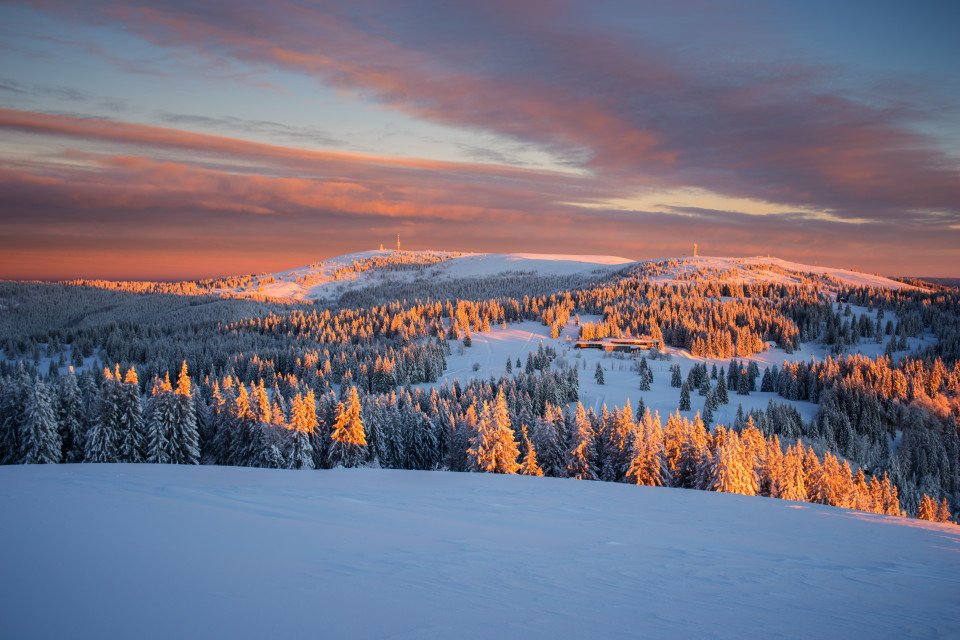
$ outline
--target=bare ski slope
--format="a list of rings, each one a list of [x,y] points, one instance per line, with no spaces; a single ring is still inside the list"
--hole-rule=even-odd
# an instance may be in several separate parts
[[[615,637],[740,638],[955,637],[960,606],[960,528],[771,499],[562,479],[365,469],[303,472],[233,468],[144,465],[56,465],[0,467],[0,617],[4,638],[268,638],[611,638]]]

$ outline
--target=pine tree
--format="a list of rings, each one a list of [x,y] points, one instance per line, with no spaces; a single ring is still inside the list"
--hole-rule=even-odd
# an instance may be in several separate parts
[[[333,391],[328,391],[322,395],[317,403],[311,391],[307,393],[306,404],[314,403],[317,426],[314,430],[311,440],[315,469],[327,468],[328,454],[331,442],[330,436],[336,417],[338,402]],[[399,465],[401,447],[397,446],[394,438],[390,438],[386,433],[388,444],[384,446],[391,451],[391,459]],[[395,407],[395,392],[390,392],[394,402]],[[395,421],[391,420],[387,423],[394,427]]]
[[[709,395],[711,391],[711,388],[709,380],[709,376],[705,375],[701,375],[698,389],[698,393],[700,396],[705,397]]]
[[[516,462],[519,454],[513,431],[510,426],[509,412],[502,388],[492,406],[485,402],[480,415],[476,433],[467,452],[474,470],[490,473],[515,474],[522,466]]]
[[[637,429],[632,448],[631,462],[626,474],[626,479],[633,484],[649,486],[664,486],[669,485],[671,480],[665,452],[663,431],[658,418],[654,420],[651,416],[649,410],[646,410],[640,424]]]
[[[780,499],[806,502],[808,497],[803,460],[803,449],[799,441],[796,446],[789,447],[784,455],[782,466],[782,474],[778,482],[778,495]]]
[[[327,463],[329,467],[343,466],[347,468],[361,466],[366,456],[366,440],[363,422],[361,416],[359,397],[356,387],[351,387],[346,394],[346,402],[340,401],[337,406],[336,415],[331,434],[331,440],[329,449],[327,453]]]
[[[522,475],[543,476],[544,474],[537,462],[536,451],[529,438],[525,424],[521,429],[522,441],[522,445],[524,452],[522,462],[519,470]]]
[[[724,405],[729,403],[729,397],[722,366],[718,378],[717,385],[715,389],[716,398],[719,403]]]
[[[533,435],[533,444],[538,456],[538,462],[546,475],[552,477],[562,477],[566,476],[565,441],[562,428],[563,422],[562,411],[547,401],[543,417],[537,419]]]
[[[839,461],[831,452],[827,451],[824,455],[822,464],[815,472],[810,475],[810,481],[809,490],[812,494],[813,502],[834,506],[843,506],[841,467]]]
[[[60,436],[58,432],[52,391],[46,383],[36,379],[27,393],[24,415],[24,421],[21,432],[21,461],[26,464],[59,464],[62,454]]]
[[[644,391],[651,391],[651,386],[650,381],[647,375],[647,368],[641,368],[640,377],[639,390]]]
[[[917,514],[917,518],[919,519],[931,521],[936,521],[939,509],[938,508],[937,502],[926,494],[923,494]]]
[[[939,506],[939,509],[937,513],[937,522],[943,523],[947,523],[951,521],[951,516],[948,504],[946,498],[943,498]]]
[[[191,389],[191,381],[188,375],[187,364],[183,361],[173,404],[175,462],[179,464],[199,464],[200,452],[195,404]]]
[[[123,383],[119,385],[118,394],[118,408],[117,412],[119,436],[118,453],[119,461],[124,462],[139,463],[145,461],[147,434],[143,413],[137,375],[132,366],[126,373]]]
[[[62,462],[71,463],[82,462],[84,457],[85,419],[85,412],[77,379],[71,367],[67,375],[60,379],[57,407],[58,419],[58,429],[61,437],[62,447]]]
[[[471,463],[467,452],[478,428],[478,418],[475,407],[472,403],[458,420],[451,419],[454,430],[452,438],[448,438],[447,445],[446,465],[450,470],[460,472],[469,471]]]
[[[595,377],[597,384],[604,385],[604,372],[600,362],[598,362],[596,368],[595,373]]]
[[[675,364],[670,367],[671,373],[671,379],[670,383],[671,387],[677,388],[681,387],[683,382],[679,364]]]
[[[592,426],[581,403],[578,403],[573,423],[570,444],[567,453],[567,477],[585,480],[597,480],[595,441]]]
[[[602,440],[603,452],[601,470],[599,474],[601,480],[609,482],[624,482],[632,461],[634,432],[638,429],[632,414],[629,399],[623,409],[617,409],[605,414],[602,420],[604,436]]]
[[[173,390],[168,374],[162,382],[158,378],[154,378],[151,393],[148,426],[147,452],[147,462],[163,464],[173,464],[177,462],[177,447],[175,429],[176,412]],[[243,464],[242,459],[237,455],[233,464]],[[243,395],[246,400],[245,390]]]
[[[85,438],[85,452],[84,461],[94,463],[111,463],[118,462],[120,437],[119,428],[119,407],[120,383],[109,369],[104,369],[104,378],[97,398],[96,420]]]
[[[678,407],[680,411],[691,411],[691,406],[690,391],[688,386],[686,382],[684,382],[681,387],[680,398]]]
[[[739,438],[736,432],[730,431],[725,433],[726,437],[722,438],[722,442],[713,453],[713,458],[708,471],[708,490],[747,495],[756,495],[758,488],[757,478],[747,457]],[[717,431],[722,431],[723,427],[717,427]]]
[[[761,383],[760,392],[774,392],[773,383],[773,379],[770,372],[769,368],[765,368],[762,378]]]
[[[737,385],[736,389],[738,395],[749,395],[750,389],[750,381],[749,377],[745,371],[741,371],[737,377]]]
[[[290,442],[290,450],[286,456],[294,469],[313,469],[314,465],[311,438],[317,424],[311,391],[306,401],[300,393],[295,394],[291,409],[291,418],[289,426],[293,433]]]

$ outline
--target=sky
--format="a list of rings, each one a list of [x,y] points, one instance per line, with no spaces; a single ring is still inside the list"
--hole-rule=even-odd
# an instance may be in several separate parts
[[[960,277],[960,3],[932,1],[615,0],[256,2],[251,0],[135,2],[38,0],[0,3],[0,279],[189,279],[284,270],[350,252],[395,245],[398,232],[404,249],[595,254],[644,259],[691,255],[741,256],[762,255],[887,275]]]

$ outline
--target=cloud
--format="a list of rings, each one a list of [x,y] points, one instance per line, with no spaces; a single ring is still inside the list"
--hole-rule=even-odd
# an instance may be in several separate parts
[[[505,3],[462,4],[419,2],[398,7],[391,3],[332,3],[306,7],[285,2],[268,8],[248,1],[220,5],[173,2],[128,4],[98,3],[100,15],[123,24],[154,43],[173,48],[190,47],[210,59],[234,60],[309,74],[326,83],[376,100],[387,106],[435,122],[482,130],[540,145],[572,165],[583,167],[627,185],[672,187],[693,186],[735,197],[832,210],[842,217],[852,208],[859,219],[868,208],[876,220],[912,216],[911,211],[937,209],[959,216],[960,180],[957,157],[946,155],[911,125],[925,115],[920,96],[915,104],[901,96],[865,98],[854,91],[836,89],[844,70],[773,61],[723,65],[715,60],[688,56],[644,33],[602,28],[583,20],[577,4],[558,5],[543,13]],[[40,2],[51,10],[72,10],[65,3]]]
[[[864,79],[837,65],[819,66],[777,58],[762,59],[745,38],[721,50],[702,27],[710,22],[711,3],[693,2],[701,28],[677,40],[653,30],[665,15],[676,20],[691,6],[575,3],[323,2],[318,3],[190,2],[174,0],[136,2],[39,0],[32,4],[64,19],[122,28],[189,60],[199,57],[206,73],[242,73],[244,69],[280,69],[307,75],[329,86],[425,120],[510,140],[510,146],[464,150],[482,163],[459,163],[285,147],[177,129],[184,126],[228,133],[242,127],[287,137],[307,136],[317,145],[337,144],[336,136],[320,129],[299,130],[273,121],[163,113],[164,127],[0,109],[0,128],[59,141],[59,150],[28,166],[8,159],[0,198],[5,205],[4,224],[24,210],[66,225],[79,216],[134,233],[121,216],[132,211],[147,226],[151,216],[168,217],[215,234],[217,226],[240,220],[263,242],[281,242],[303,225],[317,234],[341,224],[347,235],[411,224],[427,237],[466,248],[551,250],[555,245],[609,254],[612,245],[633,256],[685,253],[691,235],[711,239],[718,254],[789,250],[793,259],[836,252],[871,265],[889,265],[890,256],[932,266],[957,260],[960,195],[959,161],[927,133],[949,107],[915,84],[907,93],[897,77]],[[515,149],[543,149],[570,172],[505,167]],[[650,200],[656,192],[707,194],[694,200]],[[608,12],[603,23],[591,19],[596,9]],[[140,239],[158,238],[162,224]]]

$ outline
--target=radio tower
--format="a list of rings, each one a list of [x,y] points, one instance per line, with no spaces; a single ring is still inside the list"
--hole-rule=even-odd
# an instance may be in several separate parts
[[[400,252],[400,235],[398,232],[397,237],[397,251]]]

